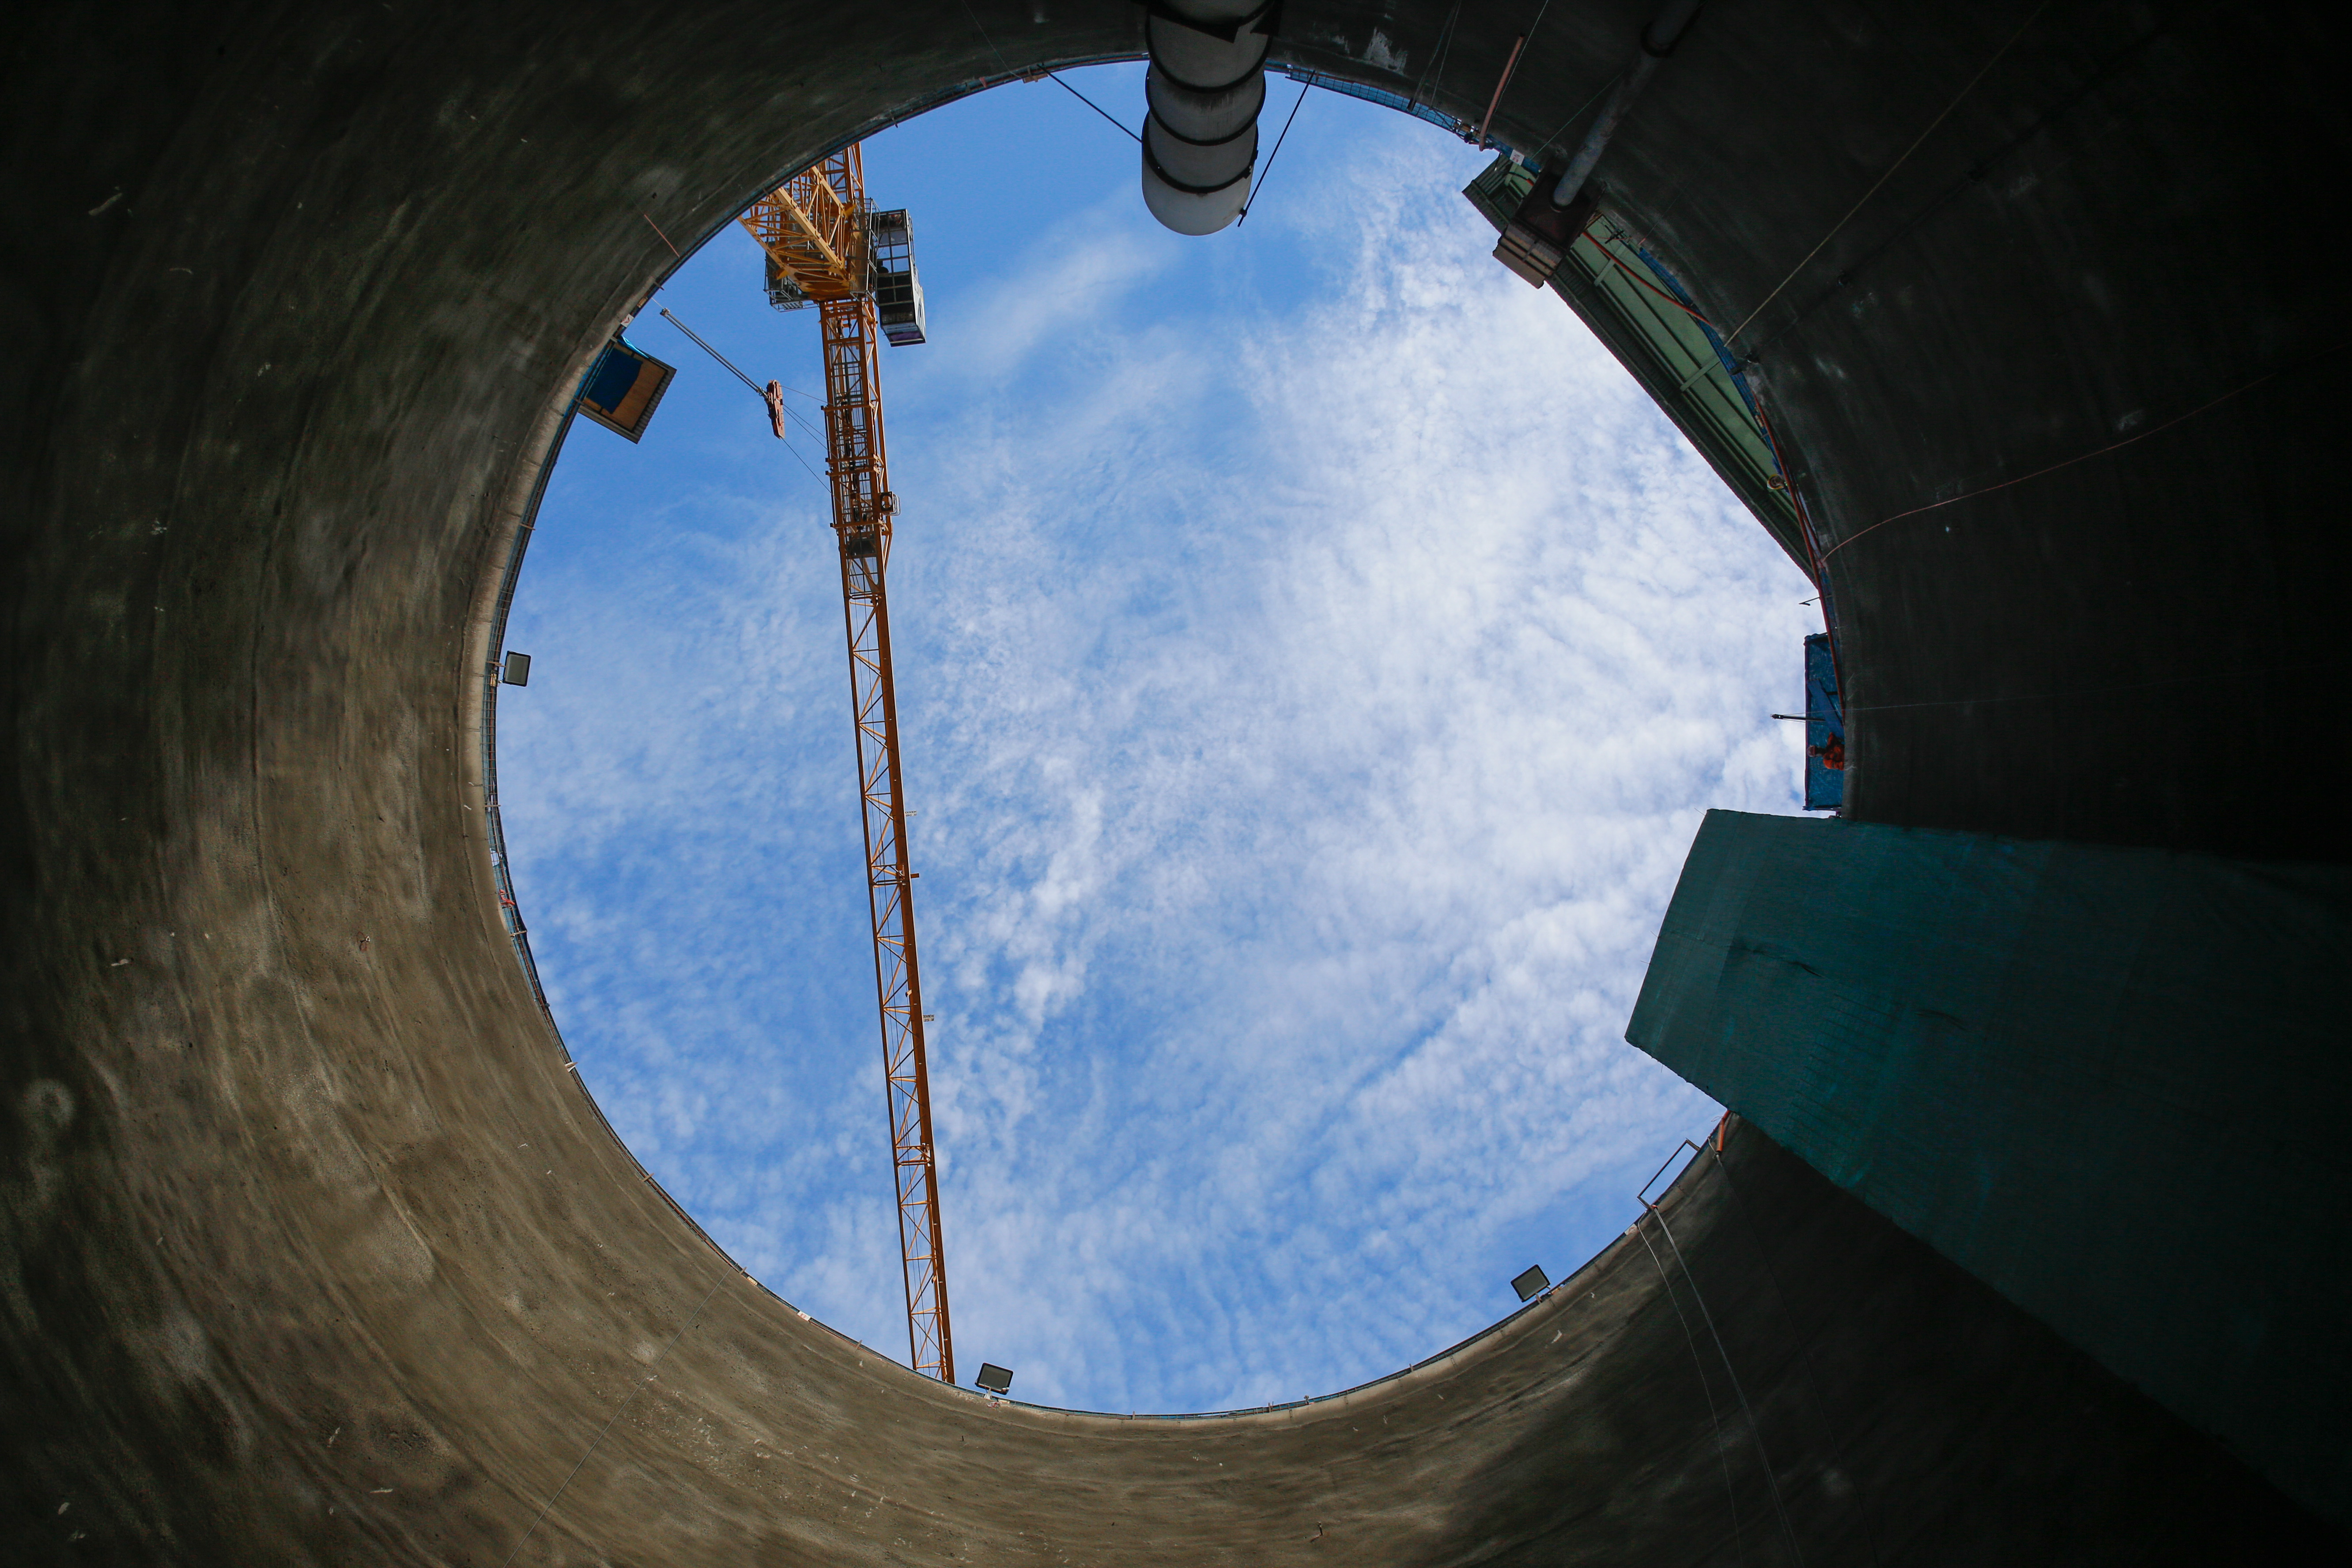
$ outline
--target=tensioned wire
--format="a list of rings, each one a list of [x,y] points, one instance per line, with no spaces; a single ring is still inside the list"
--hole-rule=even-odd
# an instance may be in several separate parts
[[[765,392],[730,360],[688,327],[665,307],[660,314],[724,366],[765,403]],[[788,408],[783,411],[823,446],[824,437],[797,412]],[[788,442],[786,448],[813,478],[822,484],[826,482]],[[799,395],[813,396],[797,389],[780,388],[794,392]]]
[[[1789,272],[1725,338],[1728,344],[1768,307],[1922,145],[2048,7],[2051,0],[2042,0],[2017,30],[1997,49],[1920,133]]]

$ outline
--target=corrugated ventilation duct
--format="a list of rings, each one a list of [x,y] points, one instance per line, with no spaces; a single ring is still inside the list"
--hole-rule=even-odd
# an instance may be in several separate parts
[[[1151,5],[1145,23],[1150,64],[1146,83],[1149,111],[1141,142],[1141,183],[1147,205],[1159,221],[1176,233],[1199,236],[1214,233],[1235,221],[1247,203],[1258,142],[1257,121],[1266,92],[1264,70],[1277,0],[1163,0]]]

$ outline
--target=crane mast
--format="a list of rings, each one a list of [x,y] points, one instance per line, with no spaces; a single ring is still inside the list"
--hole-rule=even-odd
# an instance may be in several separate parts
[[[851,679],[866,867],[912,1366],[951,1384],[955,1381],[929,1090],[923,1013],[906,832],[887,587],[896,498],[889,489],[878,375],[877,286],[893,307],[893,339],[920,342],[920,313],[902,214],[880,229],[864,193],[860,148],[853,144],[789,180],[747,210],[740,220],[769,257],[769,295],[783,309],[813,302],[818,310],[825,381],[824,421],[827,466],[839,559]],[[898,334],[910,310],[912,336]]]

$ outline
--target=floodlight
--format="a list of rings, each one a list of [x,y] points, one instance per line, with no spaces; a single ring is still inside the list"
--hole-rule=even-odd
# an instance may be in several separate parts
[[[1549,1287],[1550,1282],[1541,1266],[1532,1266],[1510,1282],[1521,1301],[1528,1301]]]
[[[527,687],[532,658],[527,654],[509,650],[505,657],[502,677],[504,683]]]
[[[991,1363],[983,1363],[975,1381],[979,1387],[992,1394],[1003,1394],[1008,1391],[1013,1374],[1012,1371]]]

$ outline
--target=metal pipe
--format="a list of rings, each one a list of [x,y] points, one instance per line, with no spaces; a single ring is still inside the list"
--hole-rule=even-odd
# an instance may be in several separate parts
[[[1487,133],[1499,101],[1509,83],[1529,36],[1522,33],[1516,38],[1503,71],[1478,129],[1476,143],[1482,149],[1487,145]]]
[[[1233,224],[1246,205],[1258,149],[1257,119],[1265,96],[1264,64],[1270,43],[1271,0],[1160,0],[1146,17],[1146,37],[1150,63],[1145,86],[1149,110],[1140,140],[1142,188],[1148,207],[1162,225],[1180,234],[1207,235]]]
[[[1643,31],[1642,42],[1644,52],[1657,58],[1663,58],[1672,53],[1681,36],[1698,12],[1703,0],[1667,0]]]
[[[1672,51],[1699,9],[1703,0],[1668,0],[1641,34],[1640,48],[1594,123],[1559,179],[1550,198],[1555,207],[1565,208],[1576,199],[1625,114],[1660,63]]]

